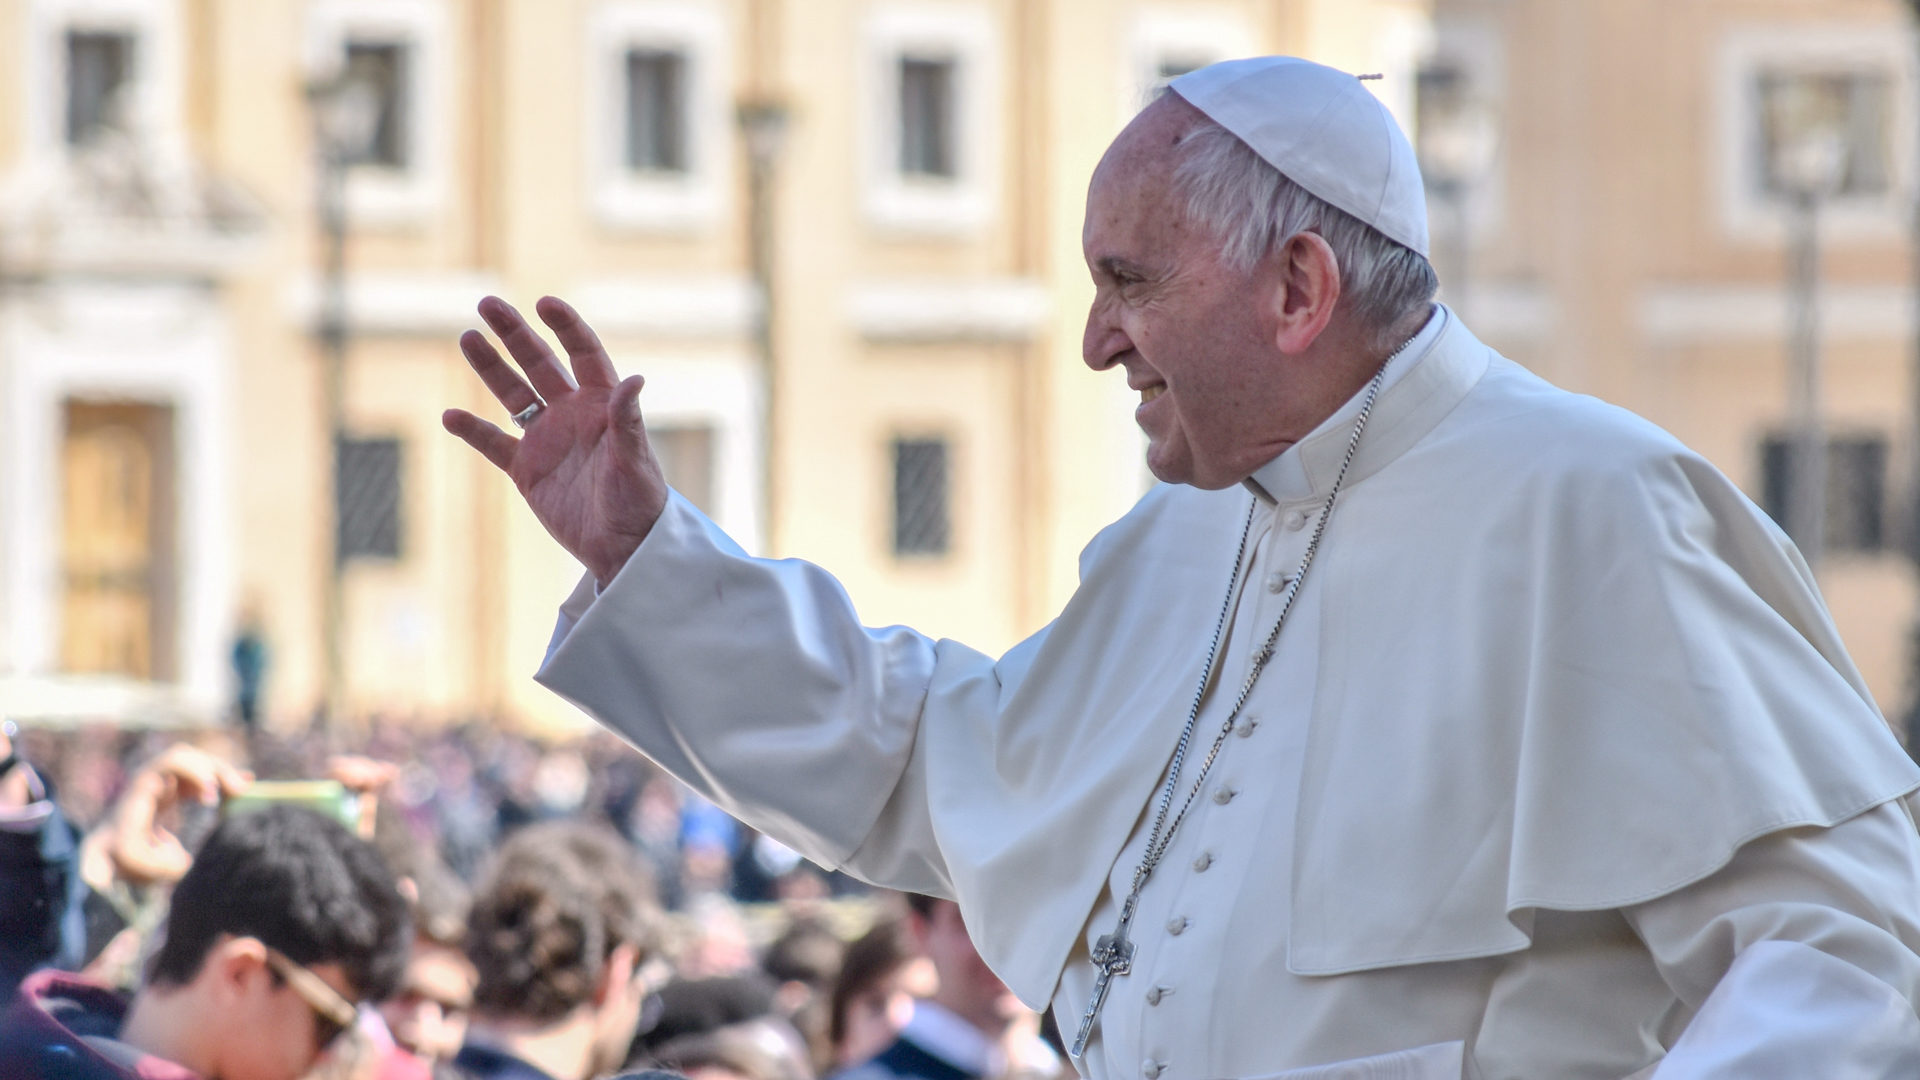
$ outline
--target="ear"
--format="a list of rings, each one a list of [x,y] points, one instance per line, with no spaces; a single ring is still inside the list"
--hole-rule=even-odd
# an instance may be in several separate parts
[[[620,944],[610,953],[594,989],[593,1004],[597,1007],[603,1006],[617,994],[631,993],[631,987],[635,978],[639,952],[632,944]]]
[[[1307,351],[1331,322],[1341,297],[1338,262],[1327,240],[1315,233],[1302,231],[1287,241],[1276,254],[1277,276],[1272,296],[1276,347],[1284,354],[1297,355]]]
[[[213,979],[214,990],[232,1002],[245,996],[252,987],[269,977],[265,946],[257,939],[250,937],[223,937],[210,949],[202,968],[202,977]]]

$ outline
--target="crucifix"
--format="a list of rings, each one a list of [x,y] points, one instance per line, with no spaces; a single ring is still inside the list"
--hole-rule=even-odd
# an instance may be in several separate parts
[[[1127,899],[1120,919],[1113,933],[1099,936],[1090,957],[1096,973],[1093,995],[1083,1016],[1070,1052],[1074,1059],[1082,1058],[1094,1025],[1110,989],[1112,978],[1129,974],[1135,947],[1127,937],[1128,929],[1139,894],[1136,889]]]

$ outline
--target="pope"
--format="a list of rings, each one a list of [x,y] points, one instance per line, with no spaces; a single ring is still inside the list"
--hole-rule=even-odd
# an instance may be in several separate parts
[[[957,900],[984,959],[1030,1007],[1052,1006],[1083,1074],[1099,1078],[1860,1078],[1920,1074],[1920,838],[1907,802],[1920,774],[1888,732],[1792,545],[1722,474],[1664,432],[1625,411],[1556,389],[1484,346],[1434,297],[1421,178],[1405,136],[1358,78],[1293,58],[1223,62],[1181,77],[1119,135],[1092,177],[1082,240],[1095,291],[1083,343],[1090,368],[1125,372],[1158,486],[1084,549],[1079,589],[1051,624],[998,659],[906,628],[865,628],[834,578],[807,563],[750,558],[664,483],[639,411],[640,377],[621,379],[591,330],[557,299],[536,307],[567,352],[572,375],[512,307],[489,297],[479,309],[520,369],[473,331],[461,348],[523,435],[454,409],[444,423],[510,476],[543,524],[589,571],[565,604],[539,679],[733,814],[817,860],[875,882]]]

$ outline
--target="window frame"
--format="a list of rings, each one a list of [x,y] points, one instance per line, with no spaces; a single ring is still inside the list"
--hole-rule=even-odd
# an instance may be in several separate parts
[[[127,82],[136,88],[146,134],[170,142],[181,135],[183,103],[180,0],[33,0],[26,14],[28,46],[23,64],[27,91],[23,96],[27,153],[31,158],[60,158],[82,149],[66,141],[68,90],[67,36],[70,32],[127,34],[134,43]]]
[[[883,232],[924,236],[963,237],[987,229],[998,213],[1000,146],[993,131],[1004,102],[997,28],[988,10],[978,7],[928,3],[887,5],[870,13],[861,30],[865,60],[860,66],[861,212],[868,225]],[[952,59],[953,176],[943,177],[906,174],[902,167],[902,62],[910,58]]]
[[[1160,72],[1166,63],[1175,59],[1200,61],[1200,66],[1232,58],[1262,54],[1257,32],[1245,19],[1217,11],[1186,11],[1170,7],[1153,7],[1138,12],[1126,41],[1126,55],[1119,68],[1120,80],[1117,95],[1120,122],[1124,124],[1151,102],[1161,81]]]
[[[1780,247],[1787,242],[1789,210],[1786,200],[1764,193],[1754,167],[1761,149],[1759,77],[1769,72],[1882,74],[1889,88],[1888,187],[1883,194],[1837,197],[1821,204],[1822,242],[1846,245],[1903,245],[1909,232],[1908,203],[1913,182],[1914,134],[1914,69],[1908,35],[1887,23],[1836,22],[1810,25],[1736,27],[1723,37],[1714,76],[1713,167],[1706,170],[1711,179],[1706,195],[1724,238],[1738,243]]]
[[[585,83],[585,145],[589,204],[596,222],[612,229],[660,233],[693,233],[718,227],[727,211],[732,181],[733,120],[729,106],[730,70],[727,27],[721,12],[709,6],[658,0],[602,0],[585,20],[587,68]],[[680,172],[640,172],[627,166],[628,55],[635,50],[681,53],[685,64],[683,133],[686,168]]]
[[[395,44],[406,47],[405,78],[405,165],[396,167],[361,162],[348,168],[345,195],[350,224],[357,229],[408,229],[428,225],[445,209],[450,185],[450,138],[455,125],[449,121],[448,16],[443,0],[318,0],[307,9],[305,66],[307,79],[320,83],[340,73],[349,43]]]
[[[909,564],[939,563],[954,559],[957,555],[960,529],[956,514],[957,504],[959,442],[952,433],[944,430],[902,429],[891,432],[886,441],[886,473],[888,488],[885,549],[896,563]],[[903,520],[900,493],[902,450],[909,445],[937,445],[940,449],[943,488],[940,509],[943,534],[939,548],[906,548],[901,545]]]

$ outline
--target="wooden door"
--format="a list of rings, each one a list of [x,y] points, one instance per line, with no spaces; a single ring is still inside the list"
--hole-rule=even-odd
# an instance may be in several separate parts
[[[169,681],[177,676],[173,629],[175,618],[173,408],[166,405],[70,400],[64,407],[65,427],[62,450],[62,572],[61,667],[68,672],[124,675],[145,680]]]

